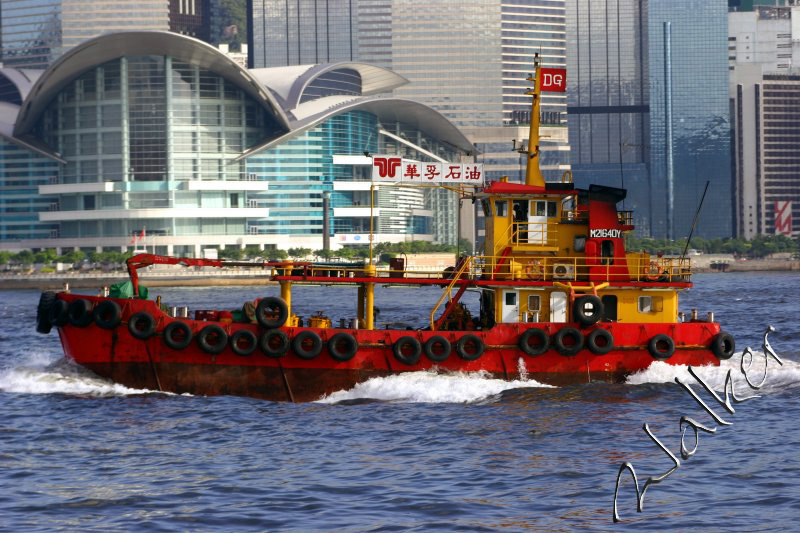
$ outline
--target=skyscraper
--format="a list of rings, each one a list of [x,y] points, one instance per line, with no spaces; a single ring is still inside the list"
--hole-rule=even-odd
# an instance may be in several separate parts
[[[290,2],[283,0],[249,0],[249,13],[251,17],[251,26],[249,47],[252,67],[259,68],[266,67],[315,64],[339,61],[350,61],[358,58],[357,25],[357,11],[352,0],[298,0]]]
[[[656,236],[670,235],[668,207],[661,199],[667,195],[668,181],[668,143],[666,123],[667,108],[666,72],[671,71],[671,97],[673,140],[671,149],[673,154],[674,226],[671,231],[677,239],[688,235],[706,180],[710,184],[696,231],[697,235],[708,237],[730,237],[733,233],[733,194],[731,164],[730,107],[728,92],[728,48],[727,0],[650,0],[648,14],[651,155],[650,153],[652,234]],[[665,22],[671,22],[671,69],[665,60]]]
[[[568,0],[569,58],[568,109],[573,171],[579,184],[597,182],[628,188],[626,207],[636,210],[635,222],[640,233],[657,237],[686,236],[706,180],[712,182],[696,234],[711,237],[724,237],[732,234],[732,206],[729,105],[727,99],[727,4],[725,0],[601,0],[588,3],[578,0]],[[673,225],[668,229],[669,165],[672,169]],[[672,107],[672,142],[668,144],[667,105]],[[665,40],[665,21],[670,23],[670,39]],[[664,60],[668,42],[671,61]],[[671,84],[671,92],[667,91],[667,79]]]
[[[2,34],[2,63],[8,67],[44,69],[65,52],[79,43],[102,33],[135,30],[169,30],[169,6],[165,0],[140,0],[136,2],[117,2],[90,0],[0,0],[0,30]]]
[[[800,7],[774,7],[758,6],[753,11],[729,13],[728,53],[730,64],[730,95],[733,110],[734,140],[736,234],[741,237],[752,238],[761,234],[782,234],[788,236],[800,234],[800,170],[796,155],[800,149],[800,128],[795,118],[800,111],[800,49],[796,47],[796,27],[800,14]]]
[[[635,224],[646,232],[650,230],[649,150],[649,97],[647,39],[647,4],[642,0],[604,0],[588,3],[578,0],[567,0],[568,64],[568,113],[572,171],[578,184],[598,183],[628,189],[627,207],[635,210]]]

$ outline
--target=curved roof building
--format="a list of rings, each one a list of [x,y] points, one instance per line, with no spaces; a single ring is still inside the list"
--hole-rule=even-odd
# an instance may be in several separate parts
[[[214,47],[198,40],[166,31],[110,33],[75,46],[45,71],[0,69],[0,248],[78,247],[91,251],[146,247],[160,253],[199,255],[203,248],[256,245],[262,247],[321,246],[323,229],[322,196],[330,195],[333,243],[364,243],[369,222],[369,160],[363,153],[395,153],[420,160],[452,161],[473,148],[465,136],[439,113],[414,101],[378,96],[408,81],[387,69],[353,62],[251,70],[244,69]],[[450,224],[437,224],[437,217],[454,215],[453,201],[440,193],[406,190],[381,190],[373,213],[380,240],[430,239],[454,241]]]

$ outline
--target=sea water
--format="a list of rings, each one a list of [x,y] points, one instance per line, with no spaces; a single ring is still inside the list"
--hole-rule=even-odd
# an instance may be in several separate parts
[[[734,377],[738,396],[761,395],[734,406],[735,414],[728,413],[682,368],[658,362],[619,385],[597,383],[553,388],[525,379],[508,382],[482,375],[420,372],[375,379],[306,404],[273,403],[248,398],[177,395],[128,388],[98,378],[63,358],[56,334],[38,335],[34,330],[37,291],[0,291],[0,529],[12,531],[92,530],[107,531],[243,530],[252,531],[519,531],[619,530],[625,523],[640,529],[793,530],[800,512],[800,401],[800,292],[797,273],[734,273],[694,276],[697,287],[682,295],[681,310],[710,311],[737,340],[737,354],[719,367],[698,368],[697,374],[721,395],[728,369]],[[376,298],[381,311],[378,321],[423,326],[439,290],[378,287]],[[233,309],[249,298],[277,293],[277,288],[153,288],[169,305]],[[321,309],[337,321],[355,316],[355,288],[294,287],[294,310],[306,317]],[[642,513],[636,513],[636,490],[628,473],[622,474],[618,502],[621,524],[612,523],[613,496],[620,465],[631,462],[642,486],[647,477],[665,474],[675,463],[642,430],[644,423],[682,465],[659,484],[648,487]],[[765,384],[757,393],[747,387],[740,370],[741,350],[751,345],[756,354],[749,376],[758,384],[763,374],[762,339],[768,324],[776,328],[769,341],[784,365],[770,359]],[[700,433],[697,451],[690,459],[680,459],[681,415],[717,430],[714,434]],[[728,425],[718,424],[674,379],[688,383]],[[690,450],[695,441],[690,427],[684,443]],[[476,312],[477,297],[467,294],[467,304]]]

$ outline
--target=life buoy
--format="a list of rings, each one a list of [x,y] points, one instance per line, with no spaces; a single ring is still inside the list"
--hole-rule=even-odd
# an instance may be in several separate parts
[[[614,339],[612,334],[607,330],[600,328],[598,328],[589,333],[586,339],[586,344],[589,350],[595,354],[602,355],[609,353],[614,348]]]
[[[662,270],[661,266],[655,261],[650,261],[649,266],[647,272],[645,276],[646,280],[655,282],[656,281],[665,282],[669,281],[669,270],[665,269]]]
[[[712,339],[711,346],[712,353],[720,360],[726,360],[733,356],[735,349],[735,341],[733,336],[726,332],[721,331]]]
[[[78,299],[70,302],[68,309],[68,320],[70,324],[76,327],[87,327],[92,321],[92,303],[85,299]]]
[[[197,341],[200,348],[205,352],[211,354],[219,354],[224,350],[228,342],[228,336],[224,329],[220,326],[215,324],[210,324],[201,329],[197,336]]]
[[[40,295],[40,299],[37,308],[36,331],[42,334],[50,333],[52,326],[50,319],[50,313],[53,306],[56,301],[56,294],[51,291],[45,291]]]
[[[68,308],[69,306],[66,301],[57,298],[53,303],[49,310],[49,321],[52,326],[63,327],[68,321]]]
[[[310,360],[316,357],[321,352],[323,344],[319,335],[312,331],[302,331],[292,339],[292,349],[296,355],[302,359]]]
[[[445,337],[438,335],[434,335],[425,342],[423,348],[427,358],[434,362],[444,362],[449,356],[452,350],[452,345]]]
[[[347,361],[353,358],[357,352],[359,347],[359,344],[356,338],[350,334],[343,331],[332,336],[327,343],[328,351],[333,359],[340,361]]]
[[[594,324],[602,318],[604,310],[602,302],[600,298],[592,294],[587,294],[576,298],[573,305],[573,315],[576,321],[580,323],[584,327]]]
[[[535,260],[526,264],[524,268],[524,273],[526,277],[530,280],[537,281],[542,279],[544,271],[540,262]]]
[[[410,336],[403,336],[398,339],[392,347],[395,358],[402,363],[409,365],[413,365],[418,363],[421,355],[422,349],[420,341],[414,337]]]
[[[163,339],[165,344],[170,348],[177,350],[185,349],[189,346],[192,340],[192,331],[187,323],[177,320],[169,323],[163,330]]]
[[[121,308],[117,303],[111,300],[103,300],[93,308],[93,315],[95,323],[100,327],[106,329],[113,329],[117,327],[121,320]]]
[[[284,331],[276,329],[266,331],[262,334],[259,340],[259,347],[266,356],[277,358],[286,354],[289,348],[290,343],[288,335]]]
[[[472,334],[467,334],[459,339],[456,345],[456,351],[460,358],[464,360],[471,361],[478,360],[485,350],[485,345],[481,339],[477,336]]]
[[[648,341],[648,350],[651,356],[656,359],[665,360],[672,356],[675,351],[675,344],[673,339],[669,336],[665,334],[657,334]]]
[[[258,302],[255,313],[256,319],[261,326],[268,329],[275,329],[280,327],[285,323],[288,318],[288,307],[283,299],[278,297],[265,297]]]
[[[132,336],[141,340],[145,340],[151,337],[155,332],[156,324],[154,318],[147,312],[137,312],[128,319],[128,328]]]
[[[245,329],[241,329],[234,332],[230,337],[230,345],[233,352],[238,355],[243,356],[248,356],[255,350],[258,345],[257,337],[252,331]]]
[[[575,356],[583,347],[583,343],[584,339],[582,334],[578,329],[570,327],[565,327],[558,331],[553,338],[553,343],[557,351],[561,354],[567,356]]]
[[[545,330],[537,328],[530,328],[521,335],[518,342],[518,346],[525,354],[533,356],[542,354],[549,349],[550,342],[550,338]]]

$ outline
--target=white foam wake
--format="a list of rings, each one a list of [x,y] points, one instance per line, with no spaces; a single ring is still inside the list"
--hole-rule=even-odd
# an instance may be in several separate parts
[[[78,366],[70,360],[64,359],[53,359],[52,355],[41,353],[31,353],[22,361],[12,368],[0,370],[0,391],[9,393],[28,394],[64,394],[88,396],[118,396],[148,394],[154,391],[129,388],[103,379]]]
[[[778,355],[783,362],[782,366],[770,357],[768,363],[766,377],[763,388],[757,393],[748,387],[744,376],[741,371],[741,362],[742,352],[738,352],[728,360],[721,362],[720,366],[706,366],[694,368],[695,372],[713,389],[717,391],[723,391],[726,376],[729,370],[736,385],[736,392],[745,396],[767,392],[777,391],[789,387],[800,385],[800,363]],[[680,378],[682,382],[692,385],[696,383],[693,377],[689,374],[687,365],[671,365],[661,361],[655,361],[647,368],[628,377],[625,383],[632,384],[657,383],[674,382],[675,378]],[[764,352],[753,350],[753,361],[747,372],[750,381],[757,385],[764,379]]]
[[[522,380],[508,381],[492,378],[487,372],[467,373],[448,373],[432,371],[407,372],[390,376],[369,379],[349,390],[337,391],[317,401],[324,403],[335,403],[348,400],[367,399],[416,403],[464,403],[480,401],[510,389],[550,387],[533,380]]]

